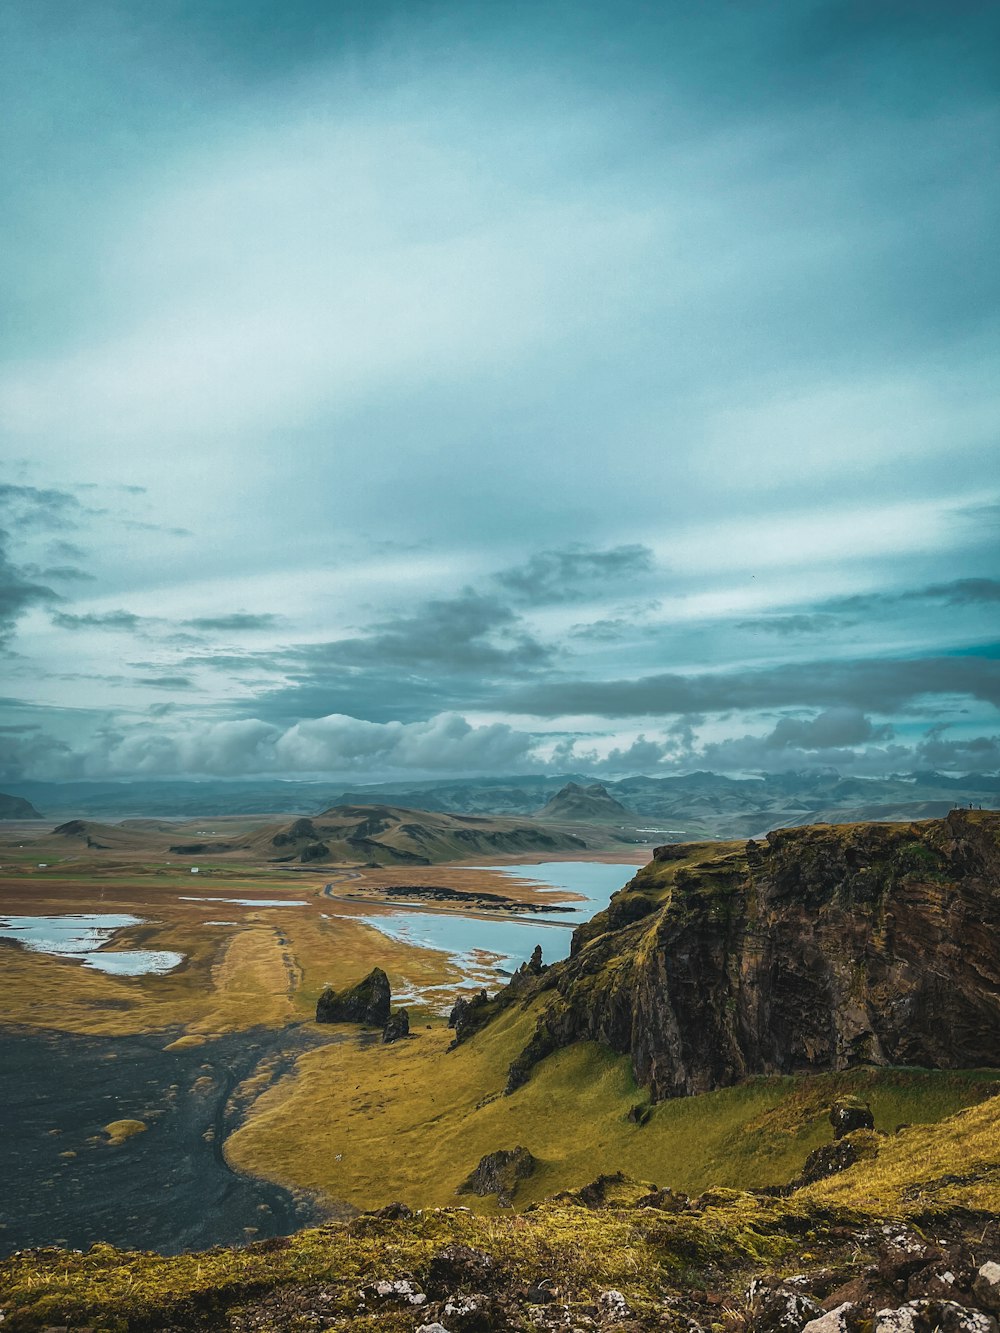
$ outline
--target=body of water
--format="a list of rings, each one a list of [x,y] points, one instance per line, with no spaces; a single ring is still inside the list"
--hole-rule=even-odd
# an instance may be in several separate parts
[[[111,974],[135,976],[170,972],[184,961],[184,954],[163,950],[116,950],[104,948],[119,930],[143,924],[141,919],[130,914],[87,913],[47,916],[0,916],[0,937],[12,939],[31,951],[80,960],[84,966]]]
[[[305,906],[309,905],[306,900],[276,899],[267,899],[206,896],[179,895],[179,901],[212,902],[253,907],[268,907]]]
[[[475,984],[482,984],[484,965],[494,972],[511,972],[530,957],[536,945],[541,945],[545,962],[555,962],[569,955],[573,927],[605,908],[611,895],[631,879],[638,866],[595,862],[547,862],[534,865],[470,867],[470,874],[487,869],[507,876],[540,884],[544,890],[576,893],[581,898],[578,903],[560,902],[560,907],[573,907],[573,912],[562,911],[549,917],[535,912],[521,916],[465,915],[457,911],[394,910],[384,914],[365,915],[365,923],[406,944],[445,951]]]

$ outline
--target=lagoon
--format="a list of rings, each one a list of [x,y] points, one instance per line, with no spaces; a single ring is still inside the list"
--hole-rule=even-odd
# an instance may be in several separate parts
[[[561,911],[549,917],[537,912],[493,918],[485,914],[467,915],[455,911],[399,910],[364,916],[365,923],[394,939],[420,947],[445,951],[456,965],[481,982],[484,965],[495,973],[510,973],[529,958],[536,945],[541,945],[545,962],[555,962],[569,955],[573,927],[605,908],[612,893],[633,877],[636,865],[598,862],[548,862],[533,865],[469,867],[470,875],[487,869],[512,878],[537,882],[544,891],[570,892],[579,895],[580,902],[560,902],[560,907],[573,907],[572,912]]]

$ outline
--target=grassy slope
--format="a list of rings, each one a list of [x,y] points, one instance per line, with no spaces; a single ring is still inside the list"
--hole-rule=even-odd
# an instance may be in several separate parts
[[[994,1075],[866,1069],[805,1079],[763,1078],[704,1096],[660,1103],[641,1128],[625,1119],[629,1108],[646,1098],[635,1086],[627,1061],[592,1043],[579,1043],[548,1058],[512,1097],[497,1097],[510,1059],[520,1050],[534,1027],[533,1011],[510,1010],[475,1039],[452,1052],[446,1050],[450,1034],[436,1026],[399,1045],[360,1048],[353,1043],[326,1047],[301,1057],[295,1073],[261,1098],[248,1122],[227,1143],[227,1153],[234,1166],[290,1185],[314,1188],[366,1209],[397,1199],[424,1206],[456,1203],[456,1188],[484,1153],[520,1145],[529,1148],[542,1164],[517,1197],[521,1205],[582,1184],[600,1172],[620,1170],[661,1185],[694,1193],[710,1185],[749,1187],[792,1179],[811,1149],[831,1139],[827,1113],[833,1097],[852,1091],[871,1101],[879,1129],[893,1131],[899,1123],[934,1121],[984,1097],[997,1086]],[[463,1195],[463,1201],[480,1210],[495,1211],[494,1202]]]
[[[1000,1213],[1000,1097],[994,1097],[931,1126],[912,1126],[885,1144],[874,1161],[860,1163],[848,1171],[812,1186],[805,1193],[818,1204],[874,1208],[882,1212],[924,1214],[956,1207]]]
[[[286,1246],[262,1245],[167,1257],[124,1252],[99,1244],[85,1254],[53,1250],[26,1251],[0,1263],[0,1287],[11,1333],[38,1329],[58,1319],[62,1326],[96,1325],[103,1330],[227,1327],[221,1312],[284,1286],[318,1292],[324,1310],[347,1320],[358,1310],[358,1287],[377,1278],[424,1277],[430,1258],[450,1241],[483,1248],[493,1257],[506,1282],[526,1287],[557,1275],[562,1300],[587,1301],[609,1287],[622,1290],[641,1314],[665,1293],[692,1281],[705,1283],[708,1266],[717,1281],[722,1269],[737,1273],[802,1255],[803,1236],[818,1245],[835,1240],[841,1218],[784,1200],[752,1200],[740,1195],[693,1215],[673,1216],[649,1210],[592,1211],[575,1207],[544,1207],[533,1213],[485,1219],[460,1210],[430,1211],[399,1223],[367,1217],[298,1233]],[[420,1314],[390,1307],[386,1312],[350,1322],[357,1329],[413,1330]],[[316,1327],[315,1323],[268,1321],[251,1325],[258,1328]]]

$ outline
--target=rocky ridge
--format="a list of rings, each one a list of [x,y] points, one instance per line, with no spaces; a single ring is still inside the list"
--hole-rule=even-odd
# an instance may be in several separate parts
[[[869,824],[777,830],[760,843],[664,845],[604,911],[576,930],[570,958],[507,989],[456,1024],[460,1041],[512,1003],[535,1004],[540,1012],[532,1040],[510,1066],[506,1092],[514,1092],[548,1053],[586,1038],[630,1056],[635,1077],[657,1100],[711,1091],[755,1075],[841,1070],[858,1064],[911,1065],[937,1069],[1000,1066],[1000,815],[955,810],[944,819],[908,825]]]

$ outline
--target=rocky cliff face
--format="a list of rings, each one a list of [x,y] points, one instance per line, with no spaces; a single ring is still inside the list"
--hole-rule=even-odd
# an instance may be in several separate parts
[[[1000,1065],[1000,815],[955,810],[944,819],[909,825],[864,824],[780,830],[742,848],[731,843],[664,846],[603,912],[576,932],[571,956],[510,996],[502,993],[497,1007],[540,1000],[544,1006],[533,1039],[511,1067],[508,1092],[526,1080],[534,1063],[558,1047],[589,1037],[630,1056],[636,1077],[658,1099],[708,1091],[756,1074],[842,1069],[861,1062],[951,1068]]]

